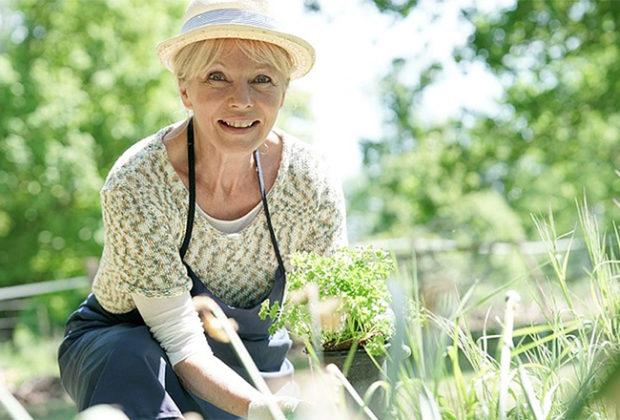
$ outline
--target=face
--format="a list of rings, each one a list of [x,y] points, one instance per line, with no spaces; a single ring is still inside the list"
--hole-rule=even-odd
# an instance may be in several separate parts
[[[221,55],[202,75],[191,80],[180,83],[179,88],[182,100],[186,108],[193,110],[195,127],[201,139],[205,140],[223,153],[250,153],[263,143],[274,125],[279,110],[283,104],[286,87],[286,79],[270,63],[257,63],[246,56],[233,41],[226,41]]]

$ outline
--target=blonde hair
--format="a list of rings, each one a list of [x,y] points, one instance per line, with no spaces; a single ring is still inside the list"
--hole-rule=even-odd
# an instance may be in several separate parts
[[[288,53],[282,48],[274,44],[262,41],[233,38],[219,38],[204,40],[192,43],[182,48],[174,57],[172,61],[173,72],[179,81],[188,81],[203,74],[206,69],[224,52],[224,43],[228,40],[234,41],[236,46],[248,57],[255,62],[264,63],[268,63],[274,66],[277,71],[281,73],[284,78],[285,84],[288,84],[293,65],[292,60]]]

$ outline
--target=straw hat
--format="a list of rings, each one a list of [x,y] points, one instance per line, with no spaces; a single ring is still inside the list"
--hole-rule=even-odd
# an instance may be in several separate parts
[[[270,14],[267,0],[191,0],[183,18],[183,24],[180,34],[162,42],[157,47],[157,53],[163,65],[173,72],[172,62],[175,55],[180,49],[189,44],[206,39],[223,38],[237,38],[263,41],[277,45],[287,51],[293,62],[291,79],[302,77],[312,68],[315,60],[314,48],[307,42],[301,38],[285,31]]]

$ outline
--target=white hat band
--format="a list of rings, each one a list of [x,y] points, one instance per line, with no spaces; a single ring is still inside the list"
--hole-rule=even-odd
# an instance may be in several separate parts
[[[266,29],[275,29],[276,25],[274,19],[254,12],[236,9],[219,9],[205,12],[197,15],[188,20],[181,29],[181,33],[185,33],[194,29],[208,25],[227,24],[233,24],[248,25],[262,27]]]

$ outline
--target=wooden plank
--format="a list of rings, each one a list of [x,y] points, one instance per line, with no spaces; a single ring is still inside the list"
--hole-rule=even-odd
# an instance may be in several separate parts
[[[81,276],[83,277],[77,277],[65,279],[25,284],[1,288],[0,289],[0,301],[6,300],[17,299],[51,293],[60,291],[86,288],[90,287],[91,284],[88,277]]]
[[[492,242],[472,244],[462,244],[455,240],[436,238],[438,239],[410,238],[393,238],[391,239],[379,239],[360,242],[359,245],[369,245],[395,252],[399,257],[406,256],[412,257],[415,254],[422,254],[446,252],[470,252],[482,254],[504,255],[516,251],[529,255],[547,254],[547,250],[548,244],[543,241],[503,242]],[[573,240],[571,245],[571,239],[561,239],[556,241],[556,252],[566,252],[569,246],[573,250],[585,248],[580,240]]]
[[[28,307],[28,303],[26,299],[21,299],[17,300],[12,300],[0,301],[0,312],[13,311],[20,311],[25,309]]]
[[[15,328],[15,327],[19,322],[19,317],[7,317],[3,318],[0,318],[0,330],[11,330]]]

